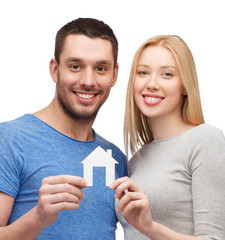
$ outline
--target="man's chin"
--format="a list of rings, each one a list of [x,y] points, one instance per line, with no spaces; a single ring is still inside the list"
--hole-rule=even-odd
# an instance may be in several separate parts
[[[77,112],[73,111],[67,111],[67,115],[68,115],[75,120],[86,121],[90,121],[90,122],[95,120],[96,116],[97,116],[98,110],[93,112],[87,111],[79,111],[81,112],[75,111]]]

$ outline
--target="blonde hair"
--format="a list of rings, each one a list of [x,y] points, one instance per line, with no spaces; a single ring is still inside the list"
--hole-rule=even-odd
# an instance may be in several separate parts
[[[149,118],[142,114],[136,104],[134,100],[133,93],[133,85],[136,72],[137,65],[141,54],[142,54],[143,50],[150,46],[161,46],[169,50],[173,55],[175,59],[181,79],[187,94],[183,99],[182,111],[182,115],[183,119],[186,123],[194,125],[198,125],[204,123],[204,119],[201,105],[197,74],[194,60],[192,54],[190,50],[184,41],[179,37],[175,35],[161,35],[149,39],[140,46],[135,55],[132,63],[128,85],[126,99],[126,104],[124,124],[124,138],[125,150],[128,157],[128,147],[133,155],[137,151],[139,146],[142,146],[153,141],[153,136],[150,122]]]

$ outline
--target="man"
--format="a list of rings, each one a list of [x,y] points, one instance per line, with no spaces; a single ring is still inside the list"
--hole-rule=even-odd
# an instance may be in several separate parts
[[[50,61],[50,73],[53,80],[56,84],[56,90],[54,99],[46,108],[33,114],[26,114],[18,119],[0,124],[0,239],[61,239],[115,239],[115,232],[117,220],[114,210],[114,192],[107,187],[104,182],[104,174],[100,168],[94,169],[94,185],[86,188],[87,182],[83,177],[83,166],[82,161],[99,146],[105,150],[112,149],[112,157],[120,164],[116,164],[116,178],[126,175],[126,162],[124,154],[115,146],[95,133],[92,127],[98,111],[109,95],[111,87],[116,83],[118,71],[117,57],[118,49],[118,44],[113,32],[108,25],[95,19],[80,18],[67,24],[59,30],[56,36],[55,53],[55,58]]]

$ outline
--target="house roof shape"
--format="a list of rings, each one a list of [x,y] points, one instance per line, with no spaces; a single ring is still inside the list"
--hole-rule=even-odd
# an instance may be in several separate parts
[[[99,146],[96,149],[90,153],[81,163],[85,164],[89,164],[98,167],[106,167],[107,165],[118,164],[118,162],[113,158],[112,157],[112,151],[111,149],[107,149],[107,151],[106,151]]]

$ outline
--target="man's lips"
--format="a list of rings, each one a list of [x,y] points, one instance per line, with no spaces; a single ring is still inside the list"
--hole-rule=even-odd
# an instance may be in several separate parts
[[[81,93],[75,92],[75,96],[76,95],[81,98],[88,99],[94,98],[93,97],[97,94],[91,94],[87,93],[89,94],[85,93]]]
[[[95,101],[96,97],[98,94],[99,93],[90,92],[86,93],[88,92],[82,92],[74,91],[74,93],[78,100],[82,103],[91,103]]]

